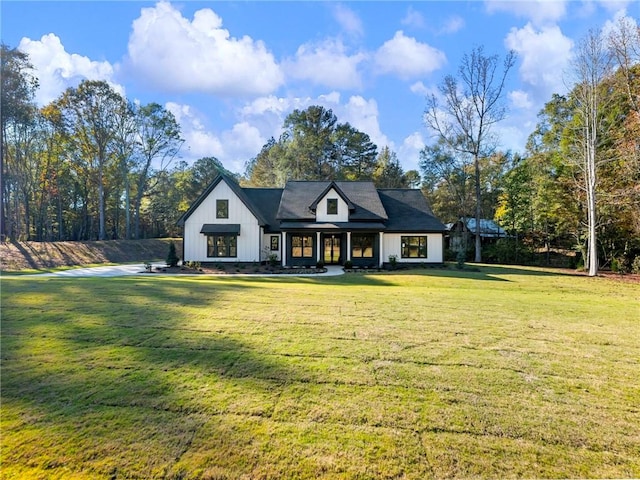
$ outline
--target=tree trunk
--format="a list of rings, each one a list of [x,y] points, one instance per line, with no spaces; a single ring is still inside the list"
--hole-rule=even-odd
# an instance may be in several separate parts
[[[476,206],[475,219],[476,217],[475,240],[475,262],[478,263],[482,262],[481,243],[480,229],[481,213],[481,192],[479,159],[477,154],[474,158],[475,174],[475,186]]]
[[[105,240],[106,236],[105,210],[104,186],[103,171],[101,166],[99,169],[98,191],[99,224],[99,231],[98,240]]]

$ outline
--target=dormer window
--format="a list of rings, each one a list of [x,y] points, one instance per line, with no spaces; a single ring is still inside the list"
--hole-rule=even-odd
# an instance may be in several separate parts
[[[327,199],[327,214],[330,215],[337,215],[338,213],[338,199],[336,198],[331,198]]]

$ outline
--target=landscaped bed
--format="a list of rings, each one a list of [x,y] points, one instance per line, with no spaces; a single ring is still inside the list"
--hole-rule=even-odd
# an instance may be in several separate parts
[[[640,476],[640,362],[639,285],[631,283],[524,268],[478,266],[477,271],[424,269],[332,277],[184,276],[145,276],[114,278],[2,278],[2,413],[1,478],[481,478],[636,478]]]

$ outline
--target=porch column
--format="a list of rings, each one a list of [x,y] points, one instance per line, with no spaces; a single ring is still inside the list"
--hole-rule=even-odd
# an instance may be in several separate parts
[[[348,231],[347,234],[346,254],[346,259],[347,261],[351,261],[351,231]]]
[[[287,246],[286,248],[287,242],[287,234],[286,232],[282,232],[281,245],[281,262],[282,266],[286,266],[286,260],[287,260],[286,256]]]
[[[384,255],[384,233],[381,231],[379,234],[379,258],[379,266],[382,267],[384,260],[385,256]]]
[[[320,242],[321,242],[321,234],[318,230],[318,232],[316,232],[317,240],[316,245],[317,243],[317,262],[320,262],[322,259],[321,254],[322,256],[322,250]]]

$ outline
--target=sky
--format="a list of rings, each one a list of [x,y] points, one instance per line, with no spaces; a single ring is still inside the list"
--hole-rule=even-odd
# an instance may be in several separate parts
[[[40,84],[35,101],[42,106],[56,99],[66,88],[77,86],[83,79],[105,80],[130,100],[144,104],[156,102],[170,110],[180,123],[185,141],[178,156],[189,163],[208,155],[218,158],[227,169],[239,174],[270,138],[280,136],[284,119],[294,110],[317,104],[332,110],[341,124],[347,122],[370,137],[379,150],[386,145],[396,153],[405,170],[418,169],[419,151],[435,139],[423,121],[427,95],[438,94],[437,88],[447,74],[456,74],[463,55],[482,45],[486,54],[504,56],[512,49],[518,57],[508,76],[504,99],[509,115],[494,128],[503,151],[524,152],[525,142],[537,123],[537,114],[554,93],[566,93],[570,87],[571,58],[576,45],[590,29],[605,30],[624,15],[640,23],[640,2],[620,0],[526,1],[363,1],[341,2],[317,1],[183,1],[178,2],[100,1],[0,1],[1,41],[28,54]]]

